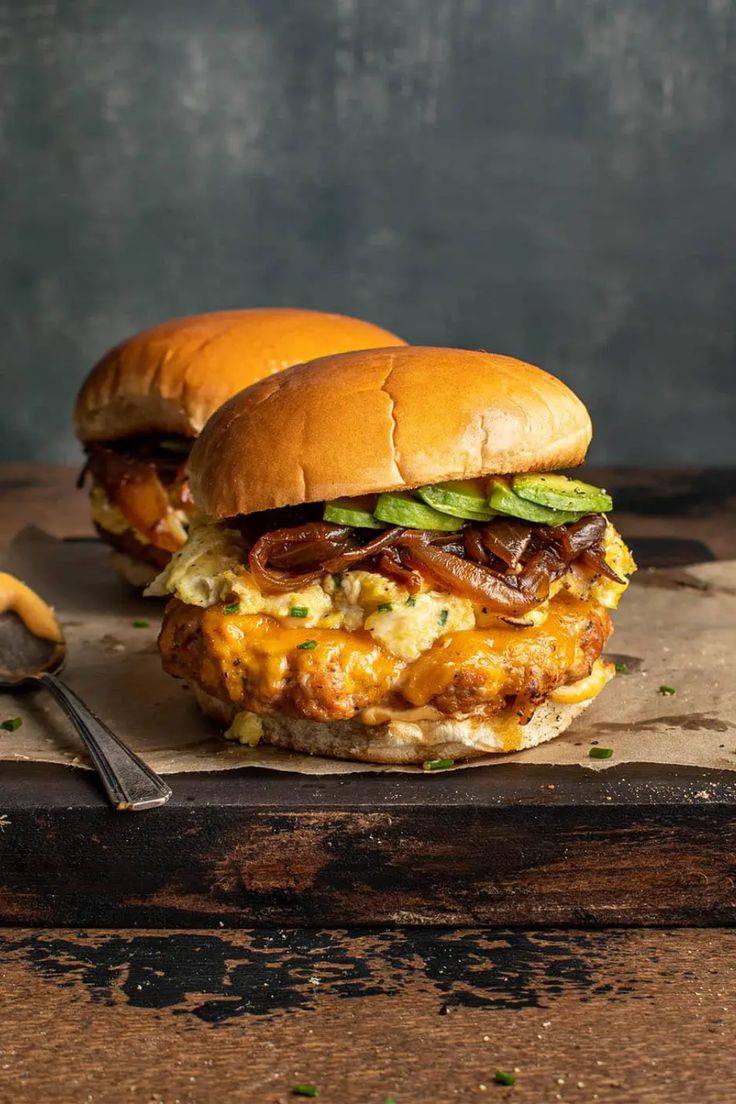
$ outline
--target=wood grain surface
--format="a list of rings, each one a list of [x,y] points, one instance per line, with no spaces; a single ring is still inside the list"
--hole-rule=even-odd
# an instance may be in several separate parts
[[[9,541],[24,525],[36,525],[59,537],[94,536],[94,529],[89,516],[88,495],[76,488],[76,482],[81,466],[81,457],[78,469],[68,465],[0,464],[0,545]]]
[[[288,1104],[295,1084],[314,1083],[324,1104],[444,1104],[494,1100],[526,1104],[726,1104],[733,1099],[736,960],[736,932],[670,930],[529,933],[479,930],[439,931],[433,929],[344,932],[293,929],[262,932],[70,932],[9,929],[2,933],[2,982],[0,986],[0,1099],[18,1104],[115,1104],[129,1100],[166,1104]],[[497,1069],[516,1074],[513,1089],[493,1083]]]
[[[730,772],[626,765],[592,775],[583,768],[496,766],[490,780],[483,768],[434,776],[356,775],[322,778],[259,770],[171,776],[174,797],[155,814],[119,815],[108,807],[91,774],[46,764],[5,764],[1,792],[5,829],[0,835],[0,923],[113,927],[123,924],[185,928],[282,924],[488,924],[521,926],[679,924],[713,925],[736,922],[733,856],[736,849],[736,785]]]

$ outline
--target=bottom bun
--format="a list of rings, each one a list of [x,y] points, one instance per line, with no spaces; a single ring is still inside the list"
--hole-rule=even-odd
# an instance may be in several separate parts
[[[595,698],[572,704],[560,704],[544,698],[526,725],[520,725],[515,714],[509,711],[486,717],[435,720],[416,722],[394,720],[378,725],[368,726],[356,720],[320,722],[278,714],[251,715],[261,725],[261,743],[307,754],[389,765],[418,764],[434,759],[464,760],[495,753],[509,753],[534,747],[561,734]],[[202,712],[228,727],[238,712],[235,707],[208,694],[194,684],[193,689]]]
[[[110,562],[115,571],[128,583],[137,589],[141,589],[150,585],[160,572],[157,568],[147,563],[135,559],[126,553],[118,552],[112,552],[110,556]]]

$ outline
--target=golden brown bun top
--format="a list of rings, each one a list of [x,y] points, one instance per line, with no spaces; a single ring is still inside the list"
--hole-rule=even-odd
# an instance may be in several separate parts
[[[253,383],[294,364],[331,354],[358,349],[404,345],[401,338],[371,323],[341,315],[309,310],[278,308],[259,308],[208,313],[172,320],[139,333],[108,352],[91,371],[79,393],[75,413],[76,433],[82,441],[112,440],[146,433],[197,435],[213,411],[234,394]]]
[[[278,507],[497,473],[551,470],[581,464],[591,437],[591,423],[585,406],[564,383],[538,368],[509,357],[458,349],[404,346],[325,357],[257,383],[226,403],[214,416],[195,445],[190,458],[191,486],[198,506],[213,517],[226,517]]]

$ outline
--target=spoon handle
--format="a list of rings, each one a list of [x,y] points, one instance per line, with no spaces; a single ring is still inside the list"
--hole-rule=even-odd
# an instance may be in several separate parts
[[[136,811],[163,805],[170,799],[172,791],[165,781],[151,769],[131,750],[97,717],[93,714],[74,692],[53,674],[43,673],[38,677],[55,698],[73,722],[92,759],[111,802],[118,811]]]

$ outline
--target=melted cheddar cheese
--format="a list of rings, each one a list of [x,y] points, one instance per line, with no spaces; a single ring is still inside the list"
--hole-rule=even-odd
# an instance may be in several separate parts
[[[584,650],[585,634],[579,630],[582,622],[599,615],[594,600],[580,601],[563,592],[549,602],[549,614],[544,624],[524,629],[502,626],[448,634],[407,669],[401,688],[404,697],[413,706],[422,706],[434,701],[449,707],[448,711],[466,712],[470,703],[492,702],[501,695],[543,696],[569,672],[588,671]]]
[[[350,630],[283,625],[267,614],[228,613],[222,605],[205,609],[173,601],[167,608],[159,642],[166,670],[175,675],[193,679],[208,694],[254,713],[287,712],[314,720],[347,720],[375,706],[431,707],[446,716],[465,716],[497,712],[516,696],[527,702],[537,701],[560,685],[587,677],[611,630],[609,613],[591,598],[582,602],[563,592],[551,600],[546,624],[525,629],[502,626],[459,630],[442,636],[418,657],[407,661],[396,656],[365,629]]]
[[[599,658],[594,664],[590,675],[575,682],[560,686],[551,692],[549,696],[552,701],[562,704],[576,704],[589,700],[597,695],[614,676],[615,668],[613,664]]]

